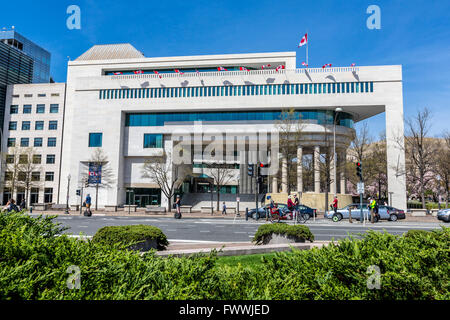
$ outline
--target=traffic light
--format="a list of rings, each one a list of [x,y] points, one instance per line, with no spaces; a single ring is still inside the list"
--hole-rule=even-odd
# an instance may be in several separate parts
[[[90,181],[86,180],[84,185],[85,187],[85,188],[89,187],[89,182]]]
[[[248,176],[254,176],[254,164],[248,164]]]
[[[361,162],[357,162],[356,165],[356,173],[357,175],[360,179],[361,182],[363,180],[362,173],[362,164]]]
[[[261,162],[258,162],[257,170],[257,174],[258,178],[260,176],[266,175],[265,173],[267,172],[263,172],[262,168],[267,168],[268,166],[269,165]]]
[[[76,190],[76,195],[79,196],[81,195],[81,190],[79,189]]]

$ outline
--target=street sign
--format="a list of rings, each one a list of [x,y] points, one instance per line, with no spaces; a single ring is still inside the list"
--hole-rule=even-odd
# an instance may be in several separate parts
[[[239,202],[240,200],[239,196],[238,198],[237,196],[236,201]]]
[[[360,194],[364,194],[364,183],[362,182],[358,182],[357,185],[357,193]]]

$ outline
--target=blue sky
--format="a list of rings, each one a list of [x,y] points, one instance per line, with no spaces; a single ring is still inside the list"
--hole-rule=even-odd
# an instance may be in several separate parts
[[[295,1],[239,0],[218,1],[212,0],[178,1],[110,1],[100,0],[42,1],[2,1],[0,13],[0,28],[14,25],[17,31],[48,50],[52,55],[51,75],[58,82],[65,82],[67,56],[75,59],[93,45],[129,42],[148,57],[208,54],[286,51],[297,51],[297,65],[304,61],[304,48],[296,48],[304,32],[309,29],[309,63],[311,67],[319,67],[326,63],[331,63],[335,66],[348,66],[352,61],[360,65],[402,64],[403,68],[405,118],[409,117],[426,106],[432,111],[433,119],[431,134],[435,136],[450,128],[450,18],[450,1],[399,1],[327,0]],[[66,26],[67,6],[77,4],[81,10],[81,30],[69,30]],[[368,29],[365,22],[369,16],[366,12],[367,7],[373,4],[381,8],[381,29]],[[384,113],[369,119],[369,128],[375,138],[385,129]]]

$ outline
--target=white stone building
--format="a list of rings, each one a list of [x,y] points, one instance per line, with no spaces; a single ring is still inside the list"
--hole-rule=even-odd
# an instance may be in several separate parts
[[[204,163],[218,162],[211,150],[223,148],[233,176],[222,190],[233,195],[254,194],[254,185],[247,175],[247,163],[271,162],[271,173],[277,172],[279,159],[276,145],[276,123],[282,111],[293,107],[305,122],[304,133],[301,143],[297,146],[300,159],[309,154],[315,158],[335,141],[338,164],[344,160],[353,132],[353,124],[385,111],[388,161],[388,187],[392,195],[392,205],[406,210],[406,192],[404,172],[404,154],[395,141],[403,136],[402,66],[374,66],[296,69],[296,52],[288,52],[148,58],[128,44],[94,46],[78,58],[68,63],[64,129],[62,140],[62,161],[58,202],[65,203],[67,178],[70,174],[70,204],[79,204],[80,200],[73,190],[80,188],[82,175],[94,150],[99,146],[108,157],[108,165],[114,171],[115,181],[112,187],[99,190],[99,207],[106,205],[122,205],[128,202],[127,190],[132,192],[134,202],[140,205],[155,204],[165,205],[167,201],[155,182],[142,176],[143,163],[165,153],[177,155],[180,137],[184,137],[183,143],[188,146],[183,154],[191,163],[193,171],[182,186],[187,201],[206,191],[205,178],[211,175]],[[331,194],[345,194],[345,176],[337,169],[332,169],[333,182],[330,189]],[[297,191],[314,194],[320,193],[321,189],[318,170],[316,170],[314,187],[311,191],[303,188],[302,170],[298,170]],[[280,182],[270,175],[268,192],[287,192],[287,182],[284,173]],[[194,147],[185,140],[197,142],[200,136],[204,139]],[[259,144],[257,153],[253,144],[256,137]],[[86,193],[94,194],[94,189],[90,186]],[[279,166],[283,173],[282,158]]]

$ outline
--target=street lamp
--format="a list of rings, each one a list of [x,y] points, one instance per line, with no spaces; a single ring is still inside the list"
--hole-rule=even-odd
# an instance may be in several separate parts
[[[333,152],[333,172],[334,190],[334,194],[335,198],[337,194],[337,172],[336,167],[337,163],[336,154],[336,122],[337,116],[339,112],[343,111],[343,109],[339,107],[338,106],[335,110],[334,123],[334,128],[333,133],[334,137]]]
[[[69,192],[70,182],[71,176],[70,173],[67,177],[68,181],[67,188],[67,194],[66,205],[65,214],[69,214]]]

